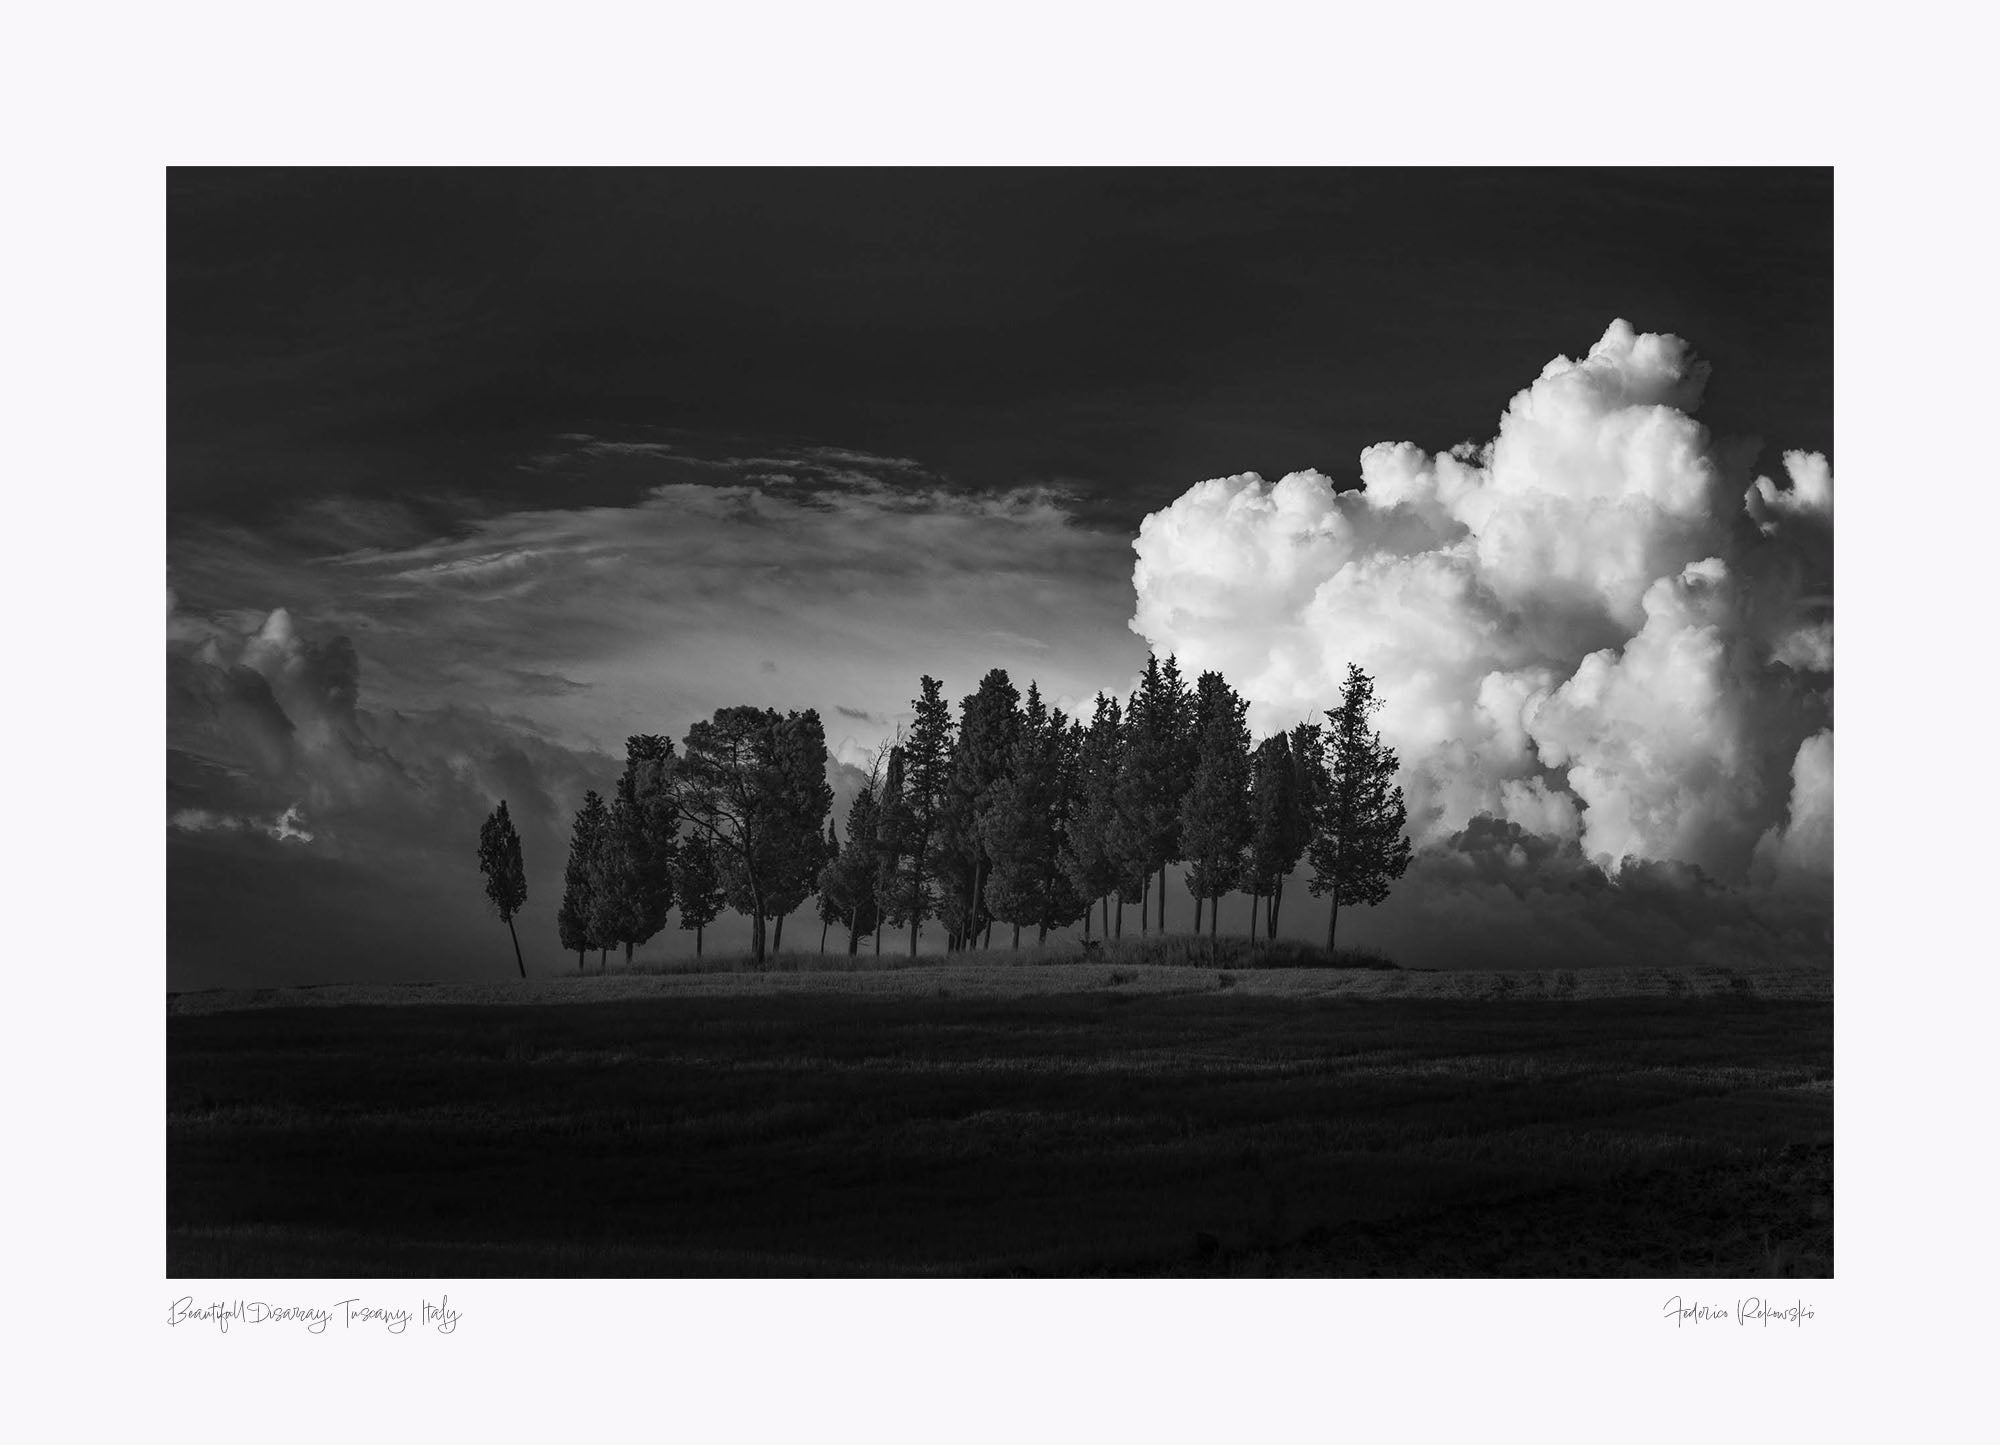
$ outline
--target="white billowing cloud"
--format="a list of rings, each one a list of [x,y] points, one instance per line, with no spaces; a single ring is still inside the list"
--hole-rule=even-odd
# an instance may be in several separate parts
[[[1252,725],[1264,731],[1316,716],[1334,703],[1350,661],[1377,679],[1382,734],[1399,752],[1417,842],[1439,844],[1483,813],[1542,837],[1579,840],[1584,853],[1613,868],[1626,859],[1692,863],[1725,877],[1741,875],[1787,795],[1777,766],[1824,717],[1823,674],[1831,672],[1831,628],[1809,579],[1830,571],[1830,530],[1788,529],[1769,519],[1831,518],[1831,472],[1823,457],[1787,453],[1788,489],[1736,479],[1694,411],[1709,375],[1680,338],[1644,334],[1618,320],[1583,360],[1557,359],[1509,403],[1490,444],[1431,454],[1408,442],[1372,445],[1360,455],[1361,489],[1342,493],[1319,471],[1294,472],[1272,485],[1253,472],[1202,482],[1140,526],[1132,628],[1190,672],[1219,668],[1252,703]]]
[[[1832,478],[1829,464],[1822,455],[1800,451],[1787,451],[1782,461],[1792,486],[1781,490],[1770,478],[1759,476],[1745,498],[1745,509],[1768,532],[1774,531],[1786,519],[1831,521],[1833,508]]]
[[[1769,830],[1759,842],[1755,866],[1782,884],[1797,885],[1830,879],[1833,866],[1833,733],[1828,728],[1801,743],[1791,770],[1791,788],[1786,822]]]

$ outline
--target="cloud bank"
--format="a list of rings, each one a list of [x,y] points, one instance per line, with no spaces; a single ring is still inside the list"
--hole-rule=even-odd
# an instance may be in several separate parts
[[[1271,484],[1253,472],[1203,481],[1143,522],[1136,543],[1134,631],[1193,671],[1217,667],[1251,700],[1253,726],[1270,731],[1331,707],[1349,661],[1373,673],[1386,703],[1378,723],[1400,755],[1414,838],[1433,858],[1490,846],[1496,826],[1632,889],[1657,885],[1663,868],[1723,886],[1822,888],[1832,868],[1832,472],[1824,456],[1786,452],[1782,480],[1751,473],[1757,444],[1717,439],[1695,418],[1710,372],[1679,337],[1641,333],[1617,320],[1583,359],[1556,358],[1507,405],[1492,441],[1431,454],[1408,442],[1375,444],[1360,455],[1360,488],[1343,491],[1317,470],[1292,473]]]

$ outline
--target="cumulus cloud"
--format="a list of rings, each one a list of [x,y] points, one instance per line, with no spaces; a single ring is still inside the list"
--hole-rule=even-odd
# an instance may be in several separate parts
[[[1756,858],[1817,847],[1818,757],[1800,746],[1831,725],[1831,470],[1824,457],[1793,451],[1783,457],[1789,486],[1750,476],[1742,447],[1718,442],[1695,417],[1710,371],[1678,337],[1640,333],[1618,320],[1582,359],[1556,358],[1507,405],[1492,441],[1432,454],[1409,442],[1376,444],[1360,455],[1360,488],[1343,491],[1317,470],[1268,481],[1253,472],[1202,482],[1144,521],[1136,543],[1134,631],[1189,670],[1220,668],[1249,699],[1260,731],[1315,717],[1335,701],[1349,661],[1373,673],[1386,703],[1377,721],[1400,756],[1417,843],[1448,853],[1482,817],[1552,843],[1568,843],[1615,883],[1640,865],[1684,865],[1719,886],[1746,881]],[[1829,838],[1831,730],[1826,731],[1826,827]]]

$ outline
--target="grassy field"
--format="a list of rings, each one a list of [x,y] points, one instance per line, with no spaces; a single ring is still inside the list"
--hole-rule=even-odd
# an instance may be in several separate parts
[[[860,972],[802,969],[532,981],[526,986],[174,996],[168,1016],[168,1273],[180,1277],[1180,1273],[1736,1277],[1832,1273],[1832,1010],[1829,979],[1692,970],[1671,986],[1649,972],[1492,975],[1139,964],[1134,956],[1035,964],[975,960]]]

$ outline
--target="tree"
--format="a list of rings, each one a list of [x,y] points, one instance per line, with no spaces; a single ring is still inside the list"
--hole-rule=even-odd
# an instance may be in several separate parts
[[[478,857],[488,899],[510,930],[521,978],[525,979],[525,967],[512,920],[526,902],[527,889],[520,839],[511,821],[505,800],[501,800],[493,813],[486,819],[481,828]]]
[[[984,823],[993,806],[995,791],[1008,774],[1015,743],[1022,725],[1018,694],[1005,670],[995,668],[986,674],[975,693],[964,698],[951,760],[947,802],[943,814],[941,853],[949,859],[954,885],[942,890],[938,908],[950,932],[952,946],[966,946],[991,919],[984,895],[992,874],[993,858],[984,841]]]
[[[1253,754],[1251,772],[1252,835],[1246,860],[1246,883],[1253,893],[1252,939],[1258,935],[1257,902],[1262,901],[1265,938],[1275,938],[1284,883],[1303,857],[1311,831],[1310,778],[1319,746],[1320,728],[1303,723],[1290,734],[1279,732],[1263,740]]]
[[[638,734],[627,740],[627,765],[617,784],[609,814],[609,832],[603,874],[611,895],[601,914],[607,924],[606,942],[614,946],[622,944],[629,965],[635,948],[663,930],[673,897],[673,870],[678,824],[667,795],[673,764],[673,745],[667,738]]]
[[[826,753],[823,728],[814,710],[779,715],[775,710],[741,706],[722,709],[689,729],[679,766],[671,773],[667,797],[674,816],[711,840],[729,903],[751,918],[753,958],[764,961],[768,910],[786,898],[802,870],[809,881],[818,870],[804,861],[820,850],[819,832],[832,800],[825,778]],[[802,889],[792,907],[806,896]]]
[[[839,863],[841,851],[838,835],[833,823],[829,821],[824,847],[822,868],[815,882],[817,910],[823,924],[819,952],[824,955],[827,932],[834,922],[844,921],[846,914],[845,899],[840,890]]]
[[[1221,897],[1236,887],[1242,870],[1243,854],[1251,840],[1247,705],[1216,671],[1201,673],[1196,689],[1197,761],[1180,809],[1179,836],[1188,865],[1187,886],[1196,900],[1196,929],[1199,933],[1203,901],[1211,902],[1210,935],[1216,932]]]
[[[719,914],[725,903],[714,842],[706,832],[696,831],[681,842],[677,850],[676,887],[680,928],[696,932],[696,957],[702,956],[704,930]]]
[[[1165,931],[1166,867],[1183,856],[1179,833],[1181,800],[1194,768],[1195,736],[1188,693],[1172,655],[1163,663],[1149,653],[1144,675],[1126,710],[1127,740],[1121,767],[1118,797],[1128,865],[1136,865],[1144,877],[1157,871],[1159,882],[1159,929]]]
[[[1036,686],[1031,685],[1006,774],[995,788],[982,831],[984,847],[993,861],[990,897],[993,916],[1014,926],[1014,946],[1018,948],[1021,926],[1031,924],[1039,928],[1039,941],[1045,942],[1048,929],[1074,921],[1082,907],[1060,864],[1066,816],[1074,788],[1076,733],[1062,713],[1045,709]]]
[[[905,837],[909,830],[909,811],[904,796],[904,750],[900,741],[889,751],[878,814],[874,864],[874,895],[880,922],[884,925],[899,925],[908,919],[906,904],[910,895],[905,879],[903,859]],[[883,929],[877,926],[874,950],[879,958]]]
[[[595,906],[593,896],[595,874],[594,859],[600,835],[608,823],[608,812],[599,794],[591,789],[573,822],[572,839],[565,871],[564,890],[557,917],[561,945],[565,952],[576,951],[582,973],[587,950],[598,945],[593,926]]]
[[[941,683],[927,675],[920,680],[920,697],[912,702],[916,713],[904,751],[902,804],[907,828],[901,840],[904,855],[910,860],[906,914],[910,925],[910,957],[916,957],[921,924],[933,910],[931,868],[945,810],[949,806],[950,764],[953,726],[949,708],[941,696]]]
[[[848,955],[857,954],[859,939],[880,930],[877,876],[879,809],[877,790],[881,762],[880,758],[851,804],[846,821],[847,842],[831,860],[821,878],[820,893],[823,917],[831,907],[834,921],[841,923],[848,933]]]
[[[1357,666],[1350,664],[1339,709],[1327,712],[1329,727],[1319,784],[1313,835],[1307,851],[1313,868],[1311,893],[1332,893],[1327,948],[1333,949],[1339,907],[1344,903],[1372,906],[1387,897],[1390,885],[1408,868],[1412,848],[1403,833],[1407,815],[1402,790],[1394,781],[1399,759],[1369,725],[1369,717],[1380,707],[1371,678]]]
[[[1110,936],[1109,894],[1118,888],[1116,791],[1123,730],[1119,701],[1100,692],[1096,697],[1093,717],[1079,747],[1075,802],[1069,817],[1060,859],[1064,873],[1080,896],[1092,900],[1104,899],[1103,935]],[[1084,915],[1085,937],[1090,937],[1090,915],[1087,909]]]

